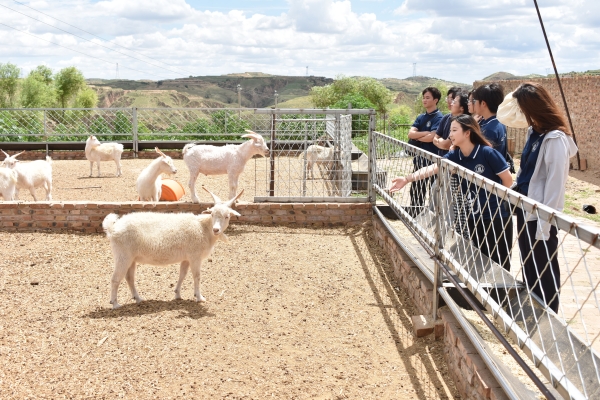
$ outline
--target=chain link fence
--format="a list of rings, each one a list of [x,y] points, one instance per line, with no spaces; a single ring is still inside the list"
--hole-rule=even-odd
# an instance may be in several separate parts
[[[564,398],[587,399],[600,398],[600,289],[600,231],[581,224],[564,214],[549,208],[455,164],[385,135],[373,132],[373,141],[376,169],[385,172],[374,177],[374,188],[430,250],[437,261],[433,275],[437,277],[435,284],[438,289],[452,275],[460,280],[477,298],[487,310],[503,335],[511,338],[514,346],[522,349]],[[394,177],[407,175],[429,163],[437,165],[437,173],[430,178],[417,180],[393,196],[386,190]],[[435,314],[436,302],[431,306]]]

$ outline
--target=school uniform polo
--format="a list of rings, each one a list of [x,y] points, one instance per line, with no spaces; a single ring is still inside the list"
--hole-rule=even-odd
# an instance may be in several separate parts
[[[507,151],[507,138],[506,127],[501,123],[497,119],[495,115],[487,119],[482,119],[479,123],[483,134],[492,144],[495,149],[500,152],[503,157],[506,157]]]
[[[532,129],[527,141],[522,152],[520,168],[516,181],[516,190],[520,193],[526,195],[528,194],[529,184],[533,175],[539,154],[539,150],[544,139],[544,135]]]
[[[437,131],[437,130],[442,119],[444,115],[437,109],[429,113],[424,113],[419,115],[415,120],[412,126],[418,129],[417,130],[422,132],[429,131]],[[409,142],[410,144],[437,155],[438,148],[431,142],[422,142],[414,140]]]
[[[470,155],[465,157],[459,149],[451,151],[443,157],[493,181],[501,184],[503,182],[498,175],[510,168],[504,158],[498,151],[488,146],[476,145]],[[482,213],[484,220],[489,220],[500,215],[504,218],[509,217],[509,212],[503,206],[497,216],[496,214],[499,204],[497,196],[490,196],[489,204],[487,202],[488,192],[484,189],[479,190],[478,186],[462,178],[461,189],[465,197],[465,201],[469,206],[471,212],[469,218],[477,220]]]
[[[449,137],[452,119],[451,121],[452,115],[451,113],[444,115],[442,119],[436,132],[436,134],[442,138],[443,140],[447,140]],[[436,146],[438,155],[443,156],[448,153],[448,150],[441,149]]]

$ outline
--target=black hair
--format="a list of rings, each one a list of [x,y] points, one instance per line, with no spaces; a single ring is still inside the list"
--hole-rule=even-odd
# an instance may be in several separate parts
[[[440,100],[442,96],[440,90],[435,87],[426,87],[422,92],[423,97],[428,91],[431,94],[434,99]]]
[[[449,88],[447,92],[447,96],[452,96],[453,99],[455,97],[457,93],[461,92],[463,89],[460,87],[454,86],[450,88]]]
[[[480,145],[492,147],[491,143],[489,141],[482,133],[480,127],[478,123],[471,115],[462,114],[460,115],[451,117],[451,121],[455,121],[461,125],[463,131],[470,131],[470,142],[476,145],[480,143]]]
[[[468,109],[469,103],[468,105],[469,92],[463,90],[459,90],[461,91],[456,92],[454,98],[454,102],[458,96],[459,100],[460,98],[460,105],[463,109],[463,114],[471,115]]]
[[[492,83],[480,86],[473,91],[473,99],[479,101],[484,101],[491,113],[496,113],[499,106],[504,100],[504,91],[503,87],[499,83]]]

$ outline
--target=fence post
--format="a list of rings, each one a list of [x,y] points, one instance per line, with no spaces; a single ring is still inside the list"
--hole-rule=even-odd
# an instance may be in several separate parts
[[[435,213],[437,217],[435,225],[435,243],[434,250],[435,254],[433,291],[432,296],[432,317],[435,322],[438,318],[437,312],[439,305],[439,289],[442,285],[442,270],[440,266],[441,254],[441,250],[444,244],[443,243],[442,226],[444,219],[442,216],[442,183],[442,171],[441,158],[437,158],[436,163],[438,165],[437,182],[435,193],[430,193],[435,201]]]
[[[49,154],[49,150],[47,132],[47,113],[46,115],[47,110],[45,108],[43,112],[44,118],[43,124],[44,126],[44,140],[46,143],[46,156],[50,155]]]
[[[376,116],[374,110],[370,110],[373,112],[369,116],[369,120],[368,137],[369,147],[368,151],[369,155],[369,164],[368,183],[368,202],[375,204],[376,202],[376,193],[373,186],[376,181],[376,138],[374,134],[376,119],[375,121]]]
[[[272,114],[271,123],[270,151],[270,175],[269,192],[269,196],[273,197],[275,192],[275,160],[274,155],[275,145],[275,141],[276,133],[275,135],[276,125],[276,114]]]
[[[132,116],[133,144],[134,158],[138,158],[138,128],[137,123],[138,125],[137,116],[137,109],[138,108],[134,107]]]

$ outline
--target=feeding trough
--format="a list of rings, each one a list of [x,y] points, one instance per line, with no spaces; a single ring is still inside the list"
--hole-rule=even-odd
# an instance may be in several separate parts
[[[181,199],[185,193],[184,187],[177,181],[172,179],[162,179],[162,190],[161,194],[160,201],[177,201]]]

